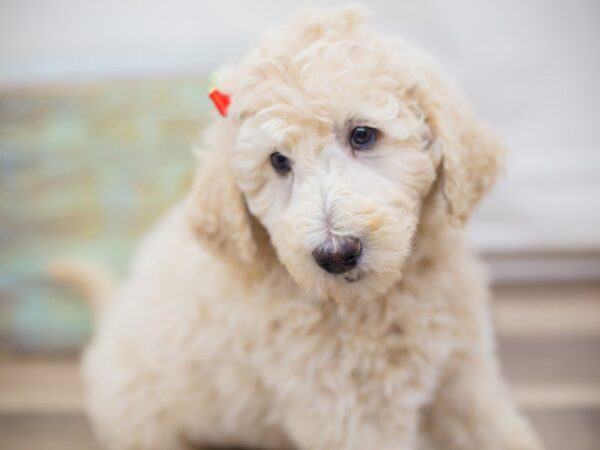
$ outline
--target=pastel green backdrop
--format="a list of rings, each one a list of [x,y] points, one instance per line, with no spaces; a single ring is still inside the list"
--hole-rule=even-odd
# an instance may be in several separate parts
[[[190,182],[195,164],[191,149],[211,110],[207,99],[208,85],[206,80],[177,79],[168,81],[127,82],[47,88],[27,88],[0,91],[0,345],[22,351],[70,351],[80,346],[90,334],[90,312],[86,304],[72,292],[49,279],[44,270],[51,260],[65,256],[96,261],[121,274],[126,269],[137,240],[166,209],[182,196]]]

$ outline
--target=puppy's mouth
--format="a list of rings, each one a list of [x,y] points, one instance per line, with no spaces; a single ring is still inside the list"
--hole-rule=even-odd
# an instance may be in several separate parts
[[[361,270],[357,270],[352,273],[348,273],[343,276],[343,278],[346,282],[351,283],[357,282],[361,280],[364,276],[364,272],[360,271]]]

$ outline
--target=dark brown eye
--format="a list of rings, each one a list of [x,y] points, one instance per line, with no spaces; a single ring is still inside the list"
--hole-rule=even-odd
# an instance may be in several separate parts
[[[270,156],[270,160],[271,164],[276,172],[281,175],[285,175],[291,171],[291,160],[282,154],[278,152],[273,152]]]
[[[377,129],[365,126],[358,126],[353,129],[350,134],[349,141],[351,147],[355,150],[365,150],[371,148],[375,143],[377,139]]]

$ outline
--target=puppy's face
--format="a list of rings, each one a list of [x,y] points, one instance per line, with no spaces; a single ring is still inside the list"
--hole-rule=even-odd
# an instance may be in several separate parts
[[[384,53],[373,46],[342,42],[310,46],[286,68],[260,66],[254,69],[263,72],[254,84],[241,91],[235,99],[244,107],[232,160],[236,179],[250,211],[266,228],[281,261],[298,284],[319,296],[336,298],[367,297],[382,293],[400,278],[416,231],[420,208],[434,181],[439,160],[425,116],[417,103],[389,72]]]
[[[418,228],[421,209],[439,173],[443,176],[444,203],[449,223],[463,224],[481,197],[493,185],[504,151],[491,133],[474,119],[461,97],[446,83],[426,57],[405,43],[383,40],[365,25],[364,16],[360,10],[350,9],[332,13],[314,11],[299,15],[288,27],[269,36],[230,77],[219,82],[233,96],[228,118],[215,124],[214,133],[207,137],[213,159],[202,165],[190,198],[190,219],[197,236],[223,256],[253,266],[263,244],[253,233],[247,211],[264,226],[283,265],[300,286],[317,296],[341,301],[355,298],[368,299],[382,294],[401,278]]]

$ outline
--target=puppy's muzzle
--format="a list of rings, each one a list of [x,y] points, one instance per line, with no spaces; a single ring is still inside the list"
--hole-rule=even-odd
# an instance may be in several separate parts
[[[362,243],[358,238],[352,237],[335,237],[322,244],[312,252],[313,257],[316,262],[321,268],[329,273],[336,274],[344,273],[356,267],[362,251]]]

